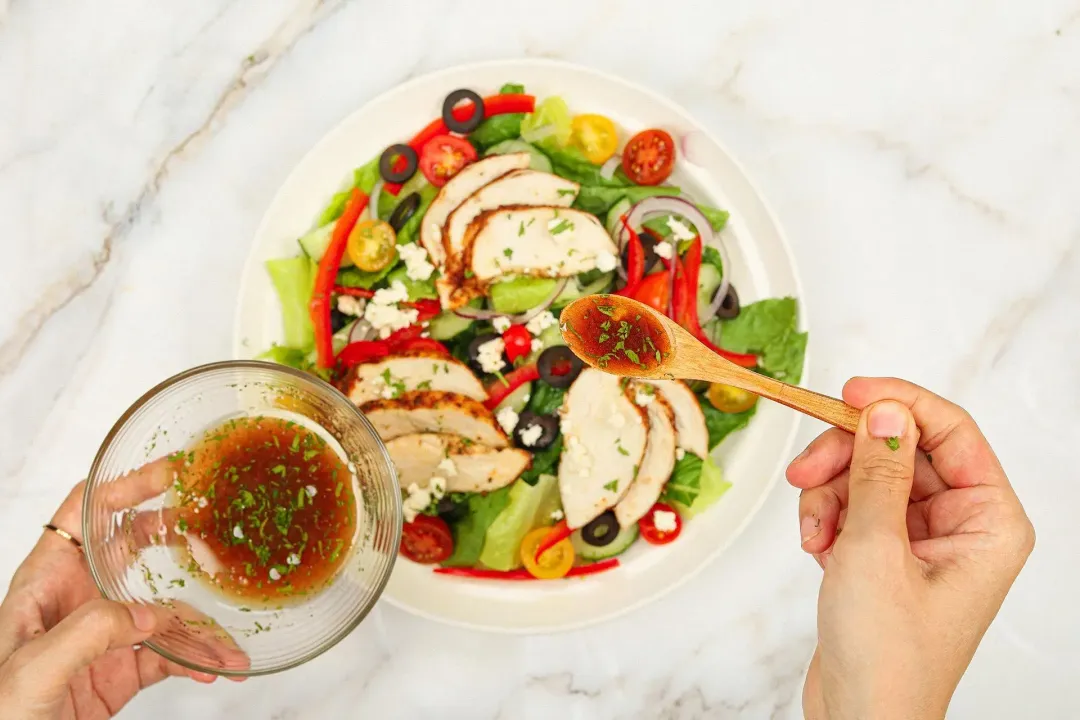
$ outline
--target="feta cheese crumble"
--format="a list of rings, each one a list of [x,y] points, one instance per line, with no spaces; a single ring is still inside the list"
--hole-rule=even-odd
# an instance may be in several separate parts
[[[555,316],[549,311],[544,311],[530,319],[526,324],[526,329],[533,335],[540,335],[546,329],[556,324]]]
[[[640,387],[636,390],[634,400],[636,405],[644,407],[647,406],[654,401],[654,394]]]
[[[653,512],[653,520],[655,528],[661,532],[671,532],[677,529],[677,517],[674,512],[659,510]]]
[[[607,251],[599,251],[596,256],[596,269],[602,272],[609,272],[615,269],[617,263],[615,255]]]
[[[477,351],[477,361],[483,371],[489,374],[493,374],[502,370],[506,366],[503,357],[505,349],[505,343],[501,336],[480,345]]]
[[[686,451],[680,447],[676,449],[675,456],[677,460],[681,460],[685,457]]]
[[[300,565],[300,557],[297,553],[292,553],[288,556],[286,561],[288,565],[292,566],[296,566]]]
[[[552,511],[550,515],[550,519],[555,522],[559,522],[564,518],[564,514],[562,510],[558,508]]]
[[[271,581],[276,581],[281,579],[281,573],[275,568],[271,568],[268,574]]]
[[[363,315],[366,303],[364,299],[346,295],[339,295],[337,299],[337,308],[339,312],[348,316],[359,317]]]
[[[313,485],[308,485],[304,487],[306,493],[309,498],[313,498],[317,493],[317,488]]]
[[[402,505],[403,515],[406,522],[413,522],[417,516],[430,505],[432,497],[431,492],[426,488],[421,488],[415,483],[411,483],[406,490],[407,495]]]
[[[512,433],[518,422],[519,416],[517,412],[511,407],[504,407],[496,413],[496,419],[500,425],[507,434]]]
[[[677,241],[693,240],[696,236],[689,228],[673,216],[669,216],[666,221],[666,224]]]
[[[378,333],[380,338],[385,339],[393,332],[409,326],[416,322],[418,315],[418,310],[414,308],[400,309],[396,303],[407,301],[408,293],[404,285],[400,280],[395,280],[389,288],[377,290],[367,307],[365,314],[365,318]]]
[[[543,341],[538,338],[533,338],[530,344],[530,348],[531,352],[536,353],[542,350],[544,346]]]
[[[674,251],[672,244],[666,241],[661,241],[654,246],[654,251],[657,256],[666,259],[671,259]]]
[[[524,429],[519,436],[522,444],[528,447],[534,447],[543,433],[543,429],[541,425],[537,424],[533,424]]]
[[[505,316],[499,316],[492,319],[492,324],[495,331],[500,334],[504,333],[512,324],[509,318]]]
[[[429,262],[427,250],[415,243],[410,243],[397,246],[398,253],[405,263],[407,277],[414,280],[421,281],[429,279],[435,268],[433,264]]]
[[[244,533],[241,525],[238,524],[233,527],[233,533],[234,538],[242,540],[244,537]]]

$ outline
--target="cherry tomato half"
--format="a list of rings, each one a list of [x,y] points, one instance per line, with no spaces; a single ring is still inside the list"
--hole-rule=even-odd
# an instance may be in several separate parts
[[[570,571],[574,561],[574,553],[573,546],[569,538],[565,538],[557,543],[547,550],[537,559],[536,552],[540,544],[548,535],[550,528],[542,527],[530,531],[523,539],[520,550],[521,559],[526,569],[530,574],[539,579],[555,579],[563,577]]]
[[[740,413],[748,410],[756,404],[758,396],[745,390],[721,383],[711,383],[706,393],[707,398],[714,408],[724,413]]]
[[[663,503],[656,503],[638,522],[642,537],[648,542],[655,545],[661,545],[669,543],[676,539],[681,532],[682,524],[681,518],[673,508]],[[657,529],[656,513],[665,513],[661,517],[661,525],[672,520],[667,514],[669,513],[674,516],[674,529]]]
[[[648,305],[663,314],[667,314],[670,297],[670,277],[668,271],[661,271],[649,275],[644,278],[634,294],[633,299]]]
[[[400,549],[401,554],[409,559],[422,564],[431,564],[438,563],[450,557],[453,551],[453,539],[447,523],[442,518],[423,515],[418,515],[413,522],[404,523]]]
[[[421,337],[421,338],[410,339],[400,344],[397,349],[404,352],[413,351],[424,351],[435,352],[449,357],[450,353],[444,344],[434,339]]]
[[[615,154],[618,146],[618,137],[614,123],[607,117],[595,114],[585,114],[574,117],[571,125],[572,131],[572,142],[580,149],[591,163],[602,165]]]
[[[524,325],[512,325],[503,332],[502,336],[505,346],[505,354],[511,363],[515,362],[518,357],[525,357],[530,354],[532,337]]]
[[[441,187],[464,167],[478,158],[475,148],[466,139],[450,135],[437,135],[425,144],[422,150],[420,158],[420,168],[423,174],[431,184],[437,187]]]
[[[360,270],[372,272],[381,270],[394,261],[396,254],[396,236],[391,226],[385,220],[369,219],[357,223],[347,239],[347,254]]]
[[[656,185],[667,179],[671,174],[675,159],[675,146],[672,137],[665,131],[658,129],[651,129],[640,132],[630,139],[623,154],[623,170],[634,183],[641,185]]]

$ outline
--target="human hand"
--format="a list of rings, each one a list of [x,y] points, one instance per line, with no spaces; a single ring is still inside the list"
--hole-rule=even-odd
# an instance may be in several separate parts
[[[186,669],[146,648],[133,647],[151,637],[160,622],[153,610],[145,606],[119,604],[103,599],[89,574],[83,554],[75,544],[52,532],[46,532],[14,575],[6,598],[0,606],[0,717],[33,720],[75,719],[90,720],[112,717],[140,690],[171,676],[184,676],[207,684],[217,679],[214,675]],[[81,510],[83,490],[82,482],[74,488],[54,516],[51,524],[67,531],[81,542]]]
[[[815,720],[845,718],[906,719],[943,718],[958,682],[1034,545],[1034,530],[997,459],[975,422],[963,409],[911,383],[895,379],[854,378],[846,384],[842,396],[851,405],[864,410],[855,436],[833,429],[821,434],[787,469],[788,482],[802,490],[799,513],[803,549],[813,554],[824,569],[818,604],[818,643],[803,690],[804,715]]]

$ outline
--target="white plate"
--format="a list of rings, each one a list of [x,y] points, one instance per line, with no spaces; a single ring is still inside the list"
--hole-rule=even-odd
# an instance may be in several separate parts
[[[651,91],[598,71],[547,60],[515,60],[457,67],[413,80],[380,96],[345,119],[304,157],[275,197],[260,226],[243,275],[235,328],[234,353],[239,358],[253,357],[282,337],[279,307],[262,262],[298,252],[296,239],[308,230],[327,201],[351,176],[352,171],[394,142],[402,142],[439,114],[444,96],[462,86],[490,95],[506,82],[520,83],[539,99],[554,94],[564,97],[574,112],[602,113],[612,118],[626,134],[650,127],[664,127],[677,139],[692,133],[694,165],[680,156],[672,182],[691,192],[696,199],[730,211],[732,217],[723,233],[734,266],[732,278],[744,302],[790,294],[801,298],[801,287],[781,228],[738,164],[686,111]],[[763,402],[748,428],[732,436],[719,448],[717,457],[733,486],[712,509],[686,523],[679,541],[659,548],[639,543],[622,557],[622,567],[591,578],[553,582],[494,582],[435,576],[429,568],[402,559],[396,565],[384,597],[394,605],[428,618],[477,629],[521,633],[560,631],[598,623],[650,602],[690,578],[733,542],[762,504],[790,453],[800,416],[782,406]],[[801,306],[802,324],[806,329],[806,308]]]

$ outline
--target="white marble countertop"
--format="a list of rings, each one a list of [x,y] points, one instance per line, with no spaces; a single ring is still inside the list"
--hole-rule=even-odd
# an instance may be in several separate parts
[[[466,61],[525,56],[556,57],[608,70],[671,96],[708,125],[746,166],[785,226],[801,270],[814,325],[812,387],[835,393],[850,374],[896,374],[927,385],[969,407],[993,442],[1039,532],[1038,546],[960,686],[951,713],[956,718],[1073,718],[1080,703],[1080,614],[1076,612],[1080,493],[1071,453],[1080,441],[1080,132],[1080,1],[1026,3],[757,0],[737,3],[472,0],[203,0],[169,3],[0,0],[0,235],[6,257],[0,275],[0,587],[35,540],[42,523],[88,464],[111,422],[145,389],[181,368],[228,357],[239,273],[259,218],[290,169],[315,141],[352,109],[411,76]],[[796,494],[781,484],[738,543],[696,578],[662,601],[618,621],[574,634],[527,638],[482,635],[440,626],[382,605],[358,631],[322,658],[286,675],[204,688],[176,681],[137,698],[124,717],[293,718],[396,717],[485,718],[786,718],[799,716],[801,678],[813,647],[817,566],[797,549]]]

